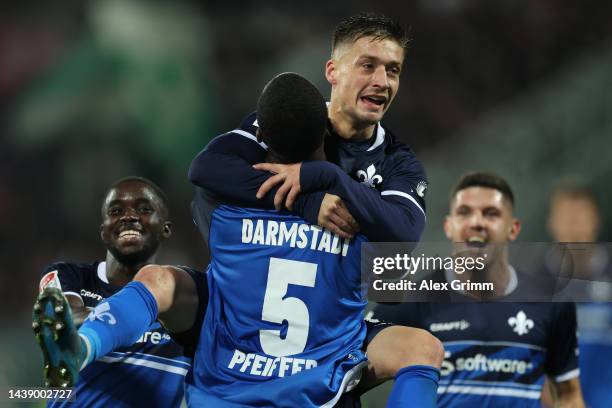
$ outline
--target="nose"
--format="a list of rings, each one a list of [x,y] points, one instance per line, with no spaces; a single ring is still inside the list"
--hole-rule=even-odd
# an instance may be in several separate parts
[[[474,229],[479,231],[483,229],[484,229],[484,218],[480,212],[474,211],[470,216],[468,220],[468,224],[471,229]]]
[[[381,88],[385,90],[389,88],[389,83],[386,68],[384,65],[380,65],[374,70],[373,77],[373,86]]]
[[[126,222],[137,221],[139,218],[138,212],[135,209],[131,208],[126,208],[122,215],[120,219],[121,221]]]

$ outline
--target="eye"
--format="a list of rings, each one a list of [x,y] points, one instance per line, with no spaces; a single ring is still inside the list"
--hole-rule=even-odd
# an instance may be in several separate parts
[[[461,207],[456,210],[456,215],[460,216],[464,216],[469,215],[470,211],[470,209],[466,207]]]
[[[362,68],[367,69],[365,70],[370,70],[374,68],[374,65],[373,64],[369,62],[366,62],[362,64]]]
[[[501,214],[498,210],[494,209],[489,209],[484,212],[485,217],[492,218],[499,217]]]
[[[153,213],[153,208],[149,206],[141,206],[138,208],[138,212],[141,214],[145,215]]]
[[[399,67],[391,67],[393,68],[389,68],[388,71],[389,74],[394,76],[398,76],[400,73],[401,72]]]
[[[110,216],[117,216],[121,214],[122,210],[120,207],[112,207],[108,209],[107,214]]]

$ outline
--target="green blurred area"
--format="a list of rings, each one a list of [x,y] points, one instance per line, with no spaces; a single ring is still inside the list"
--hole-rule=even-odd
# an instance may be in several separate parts
[[[355,4],[316,2],[305,10],[289,5],[211,5],[208,11],[194,2],[175,3],[113,0],[71,4],[77,11],[70,34],[63,36],[54,15],[39,14],[23,31],[25,36],[49,18],[47,30],[57,30],[62,41],[52,60],[0,106],[0,237],[0,295],[8,307],[0,312],[0,385],[40,385],[40,356],[30,332],[29,309],[34,298],[40,270],[55,260],[92,261],[105,255],[98,236],[100,201],[109,183],[131,174],[149,177],[168,193],[175,237],[162,251],[161,263],[181,263],[203,269],[208,253],[192,223],[189,208],[192,189],[185,176],[192,158],[217,133],[231,129],[254,105],[261,86],[275,73],[292,70],[304,74],[328,94],[323,69],[333,25],[343,16],[357,11]],[[603,223],[601,238],[609,241],[612,234],[610,207],[612,167],[612,46],[607,12],[611,6],[589,2],[581,8],[566,10],[552,4],[521,1],[496,8],[482,2],[413,2],[369,6],[414,22],[414,38],[402,76],[402,88],[385,120],[402,141],[415,146],[429,176],[427,228],[423,240],[442,240],[442,221],[447,209],[449,189],[461,174],[470,170],[493,170],[509,180],[517,193],[517,215],[525,222],[521,240],[544,241],[549,239],[545,226],[548,195],[556,182],[573,179],[593,187],[602,205]],[[390,383],[364,397],[366,407],[382,407]],[[17,20],[20,24],[38,13],[28,9]]]

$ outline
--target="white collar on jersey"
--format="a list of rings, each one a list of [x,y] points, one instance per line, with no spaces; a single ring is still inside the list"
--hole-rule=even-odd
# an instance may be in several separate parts
[[[376,139],[372,145],[366,150],[368,151],[372,151],[381,145],[382,145],[385,139],[385,131],[379,121],[376,125],[377,126],[376,131]],[[330,102],[326,100],[326,105],[329,106]],[[255,121],[256,125],[257,121]]]
[[[376,139],[374,143],[366,150],[368,151],[372,151],[381,145],[382,145],[385,139],[385,133],[386,133],[379,121],[377,124]]]
[[[518,280],[516,271],[512,265],[508,265],[509,279],[508,283],[504,292],[504,296],[508,296],[515,290],[518,285]],[[452,269],[445,269],[445,277],[446,281],[450,283],[451,281],[456,280]],[[463,291],[457,291],[462,294],[467,294]]]
[[[97,268],[97,275],[99,279],[105,283],[109,284],[106,271],[106,262],[104,261],[102,262],[100,262]]]

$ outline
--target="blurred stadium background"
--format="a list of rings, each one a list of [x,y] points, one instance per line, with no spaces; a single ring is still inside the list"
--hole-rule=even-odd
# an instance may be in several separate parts
[[[519,217],[524,221],[523,241],[546,241],[545,212],[549,192],[557,182],[571,179],[593,186],[606,215],[610,205],[612,169],[612,3],[589,0],[497,0],[418,0],[371,2],[360,0],[330,2],[317,0],[297,5],[281,2],[244,1],[233,5],[221,2],[118,0],[68,1],[48,4],[28,0],[0,5],[0,266],[0,386],[40,386],[40,357],[30,333],[30,310],[41,269],[54,260],[91,261],[105,255],[98,235],[100,201],[107,186],[118,177],[135,174],[153,179],[168,193],[175,228],[173,241],[162,250],[162,261],[203,268],[208,257],[189,215],[191,188],[185,177],[191,159],[214,135],[234,127],[254,106],[260,89],[276,72],[295,71],[307,76],[326,94],[330,91],[323,74],[333,28],[342,17],[369,10],[387,13],[411,27],[412,44],[406,60],[400,91],[384,122],[405,142],[413,147],[429,174],[427,241],[442,240],[441,221],[447,207],[447,192],[460,173],[470,170],[492,169],[509,179],[516,191]],[[606,218],[600,238],[610,241],[612,218]]]

